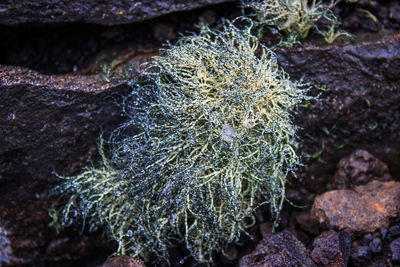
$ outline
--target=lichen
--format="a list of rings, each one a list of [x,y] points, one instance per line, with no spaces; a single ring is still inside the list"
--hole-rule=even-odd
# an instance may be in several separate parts
[[[295,105],[307,98],[308,85],[290,81],[288,76],[278,65],[275,54],[251,35],[251,25],[240,29],[230,22],[226,22],[220,30],[214,31],[203,25],[200,33],[181,38],[177,43],[164,50],[148,64],[146,74],[148,81],[144,84],[134,86],[132,93],[123,101],[124,112],[129,119],[114,131],[109,140],[109,159],[104,155],[102,142],[100,148],[104,164],[99,168],[90,168],[81,174],[66,179],[54,192],[70,195],[70,199],[61,210],[61,220],[67,224],[80,217],[93,230],[102,224],[119,244],[118,253],[141,257],[147,261],[149,253],[168,260],[168,248],[183,242],[192,256],[200,262],[212,262],[213,252],[224,250],[229,243],[237,242],[246,229],[255,223],[254,211],[259,206],[269,204],[273,220],[276,224],[285,199],[285,186],[287,175],[299,166],[300,161],[296,153],[296,128],[291,119],[291,112]],[[53,217],[59,219],[56,212]]]
[[[313,30],[323,36],[327,43],[332,43],[338,37],[342,35],[350,37],[348,33],[339,29],[341,23],[339,18],[330,10],[341,0],[331,0],[328,4],[315,0],[310,1],[306,0],[242,0],[242,7],[248,9],[252,10],[252,14],[250,14],[259,25],[259,29],[262,29],[264,25],[274,28],[282,32],[286,35],[286,40],[282,42],[287,45],[291,45],[299,39],[305,39],[311,30]]]

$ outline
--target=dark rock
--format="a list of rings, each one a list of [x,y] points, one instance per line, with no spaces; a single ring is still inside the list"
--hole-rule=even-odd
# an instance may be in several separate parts
[[[306,212],[302,212],[296,216],[296,221],[300,226],[301,229],[307,232],[312,234],[317,235],[320,233],[320,229],[318,221],[311,217],[310,211]]]
[[[389,17],[395,21],[398,22],[400,22],[400,5],[395,5],[397,6],[392,6],[390,9]]]
[[[393,181],[389,182],[372,181],[366,185],[358,186],[351,190],[340,190],[330,191],[316,197],[311,212],[312,216],[318,220],[322,224],[330,228],[345,229],[352,233],[364,233],[373,232],[378,229],[381,229],[389,225],[389,219],[396,217],[400,212],[400,182]]]
[[[308,154],[304,156],[306,168],[298,173],[298,179],[294,181],[293,189],[299,186],[295,183],[304,182],[310,191],[323,192],[326,184],[335,170],[335,164],[342,158],[361,148],[368,151],[373,151],[374,155],[387,164],[392,173],[400,173],[400,83],[396,82],[400,77],[397,73],[400,69],[395,67],[400,59],[400,37],[395,34],[377,35],[354,35],[356,42],[352,44],[343,44],[338,42],[334,45],[327,45],[322,42],[305,42],[300,46],[278,50],[277,60],[289,74],[292,79],[300,79],[326,85],[328,90],[321,92],[320,100],[310,104],[296,115],[296,123],[300,126],[299,135],[302,141],[300,150]]]
[[[124,255],[120,255],[118,256],[112,257],[108,259],[107,260],[102,266],[103,267],[145,267],[145,265],[141,260],[131,257]]]
[[[366,151],[362,150],[357,150],[349,156],[344,158],[340,160],[337,166],[337,170],[333,178],[332,184],[335,189],[347,189],[351,188],[355,185],[362,185],[367,183],[373,180],[386,181],[392,180],[391,179],[387,165]]]
[[[381,239],[377,238],[375,238],[369,243],[369,247],[372,253],[378,253],[382,251],[382,243]]]
[[[288,231],[284,231],[277,234],[271,234],[265,237],[258,245],[254,252],[246,256],[241,259],[239,265],[243,267],[257,266],[262,267],[273,267],[306,266],[314,266],[314,265],[308,254],[307,250],[301,242],[297,240],[295,236]]]
[[[121,0],[113,1],[77,0],[72,2],[65,0],[58,1],[52,0],[39,0],[32,2],[28,2],[20,0],[14,1],[6,1],[0,4],[0,24],[44,23],[77,22],[84,22],[107,25],[125,24],[150,19],[168,13],[185,10],[189,10],[212,4],[226,2],[231,0],[176,0],[164,1],[160,0],[156,1],[152,0],[137,0],[125,1]]]
[[[347,266],[349,258],[351,251],[351,238],[349,234],[345,232],[341,232],[327,231],[329,232],[324,232],[314,240],[313,245],[313,249],[311,254],[312,260],[320,266],[331,266],[329,267]]]
[[[45,262],[53,258],[66,259],[66,249],[77,258],[83,255],[87,256],[91,249],[105,244],[104,248],[96,252],[108,250],[106,242],[98,241],[102,237],[89,238],[90,234],[82,236],[72,230],[57,237],[54,229],[49,228],[48,209],[55,201],[39,197],[61,181],[54,175],[54,171],[62,175],[70,175],[99,160],[96,142],[102,132],[109,133],[122,121],[120,104],[122,95],[127,95],[131,88],[122,82],[115,81],[108,83],[96,76],[61,75],[57,76],[42,75],[30,70],[2,66],[0,70],[0,123],[2,130],[0,137],[0,217],[7,223],[13,254],[13,261],[23,265],[53,265]],[[55,243],[55,239],[67,241]],[[47,259],[44,253],[50,254]]]
[[[396,224],[392,226],[389,229],[390,240],[391,238],[392,240],[400,236],[400,224]]]
[[[351,256],[352,260],[358,263],[368,261],[372,260],[371,259],[371,254],[370,250],[368,246],[356,246],[358,247],[353,247],[351,251]]]
[[[391,242],[390,247],[392,254],[392,260],[395,261],[400,261],[400,238],[397,238],[397,239]]]
[[[388,230],[389,229],[385,228],[380,231],[381,233],[382,240],[385,240],[387,238],[388,234]]]
[[[363,241],[364,245],[368,246],[373,239],[375,237],[371,236],[373,235],[369,233],[365,235],[364,234]]]

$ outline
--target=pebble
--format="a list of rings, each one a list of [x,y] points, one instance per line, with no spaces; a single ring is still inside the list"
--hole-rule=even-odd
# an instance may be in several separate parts
[[[400,225],[398,224],[394,225],[389,228],[389,230],[390,237],[392,240],[398,237],[400,237]]]
[[[327,192],[315,198],[311,212],[312,217],[316,219],[321,225],[326,226],[331,229],[346,230],[351,233],[371,233],[378,229],[382,229],[389,226],[390,220],[395,217],[400,213],[400,182],[393,181],[387,182],[373,181],[367,184],[355,187],[353,190],[336,190]]]
[[[370,261],[371,259],[371,252],[368,246],[356,246],[358,247],[353,247],[351,251],[351,257],[353,261],[360,262]]]
[[[314,248],[311,254],[313,261],[319,265],[324,266],[347,266],[351,252],[351,238],[349,234],[343,231],[341,232],[327,231],[329,232],[324,232],[314,240],[313,245]]]
[[[369,249],[370,249],[372,253],[378,253],[382,251],[382,243],[381,239],[377,238],[374,238],[369,244]]]
[[[240,267],[257,266],[285,266],[308,267],[314,266],[312,259],[308,256],[308,252],[304,245],[289,231],[286,230],[276,234],[271,234],[263,238],[263,239],[257,246],[255,250],[250,254],[245,256],[240,260],[239,265]]]
[[[395,261],[400,261],[400,238],[397,238],[397,239],[392,242],[391,241],[390,247],[392,254],[392,260]]]

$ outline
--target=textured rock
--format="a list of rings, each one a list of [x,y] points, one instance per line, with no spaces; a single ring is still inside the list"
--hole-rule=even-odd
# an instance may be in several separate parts
[[[85,22],[106,25],[125,24],[145,20],[172,12],[193,9],[212,4],[224,2],[228,0],[170,0],[166,1],[160,0],[156,1],[152,0],[119,0],[113,1],[107,0],[103,1],[87,0],[76,0],[72,1],[64,0],[59,1],[53,0],[45,0],[29,1],[17,0],[15,1],[3,1],[0,5],[0,24],[43,23],[78,22]]]
[[[372,181],[366,185],[358,186],[351,190],[340,190],[330,191],[316,197],[311,212],[312,216],[322,224],[334,229],[343,229],[353,233],[362,233],[371,232],[389,226],[389,219],[397,216],[400,212],[400,182],[393,181],[389,182]]]
[[[254,252],[242,258],[239,263],[240,267],[248,267],[252,266],[263,267],[278,267],[297,266],[301,267],[310,266],[315,266],[310,258],[306,249],[302,243],[296,239],[296,237],[288,231],[286,231],[276,234],[271,234],[265,237],[258,245]]]
[[[356,246],[358,247],[353,247],[351,251],[351,259],[352,259],[354,263],[361,264],[362,264],[371,260],[371,252],[368,246]]]
[[[382,251],[382,242],[380,238],[375,238],[369,243],[369,247],[372,253],[378,253]]]
[[[117,126],[122,119],[120,112],[121,95],[127,94],[130,90],[128,86],[119,82],[108,83],[97,77],[89,77],[68,75],[48,76],[24,69],[7,67],[0,67],[0,123],[1,127],[0,142],[0,218],[7,223],[14,259],[18,264],[33,265],[43,265],[52,258],[67,259],[66,250],[77,258],[90,253],[87,248],[90,242],[93,248],[102,242],[92,238],[79,236],[79,232],[70,231],[57,237],[54,229],[49,228],[48,210],[53,200],[38,198],[41,194],[46,192],[60,181],[53,172],[65,175],[69,175],[98,160],[97,142],[101,132],[108,133]]]
[[[341,266],[345,267],[348,263],[349,257],[351,253],[351,238],[349,234],[345,232],[338,232],[331,231],[327,232],[324,232],[314,240],[313,245],[313,249],[311,254],[312,260],[320,266],[337,267]]]
[[[400,260],[400,238],[399,238],[390,243],[390,247],[392,254],[392,260],[395,261],[399,262]]]
[[[142,261],[135,258],[124,255],[119,255],[121,256],[117,256],[109,258],[102,266],[103,267],[145,267],[145,265]]]
[[[301,79],[319,84],[326,85],[327,89],[320,91],[320,100],[310,104],[296,115],[296,122],[301,128],[299,132],[302,142],[301,151],[307,153],[304,158],[307,168],[298,175],[298,181],[305,181],[308,189],[322,192],[335,169],[337,163],[342,158],[361,148],[371,152],[378,158],[387,164],[393,173],[400,173],[400,35],[386,33],[382,35],[355,35],[355,44],[346,44],[337,42],[333,45],[328,45],[321,42],[305,43],[301,46],[278,50],[278,60],[283,67],[290,75],[292,79]]]
[[[386,181],[392,180],[391,179],[387,165],[366,151],[362,150],[357,150],[349,156],[344,158],[340,160],[337,166],[337,170],[333,178],[332,184],[335,189],[351,189],[355,185],[362,185],[367,183],[373,180]]]

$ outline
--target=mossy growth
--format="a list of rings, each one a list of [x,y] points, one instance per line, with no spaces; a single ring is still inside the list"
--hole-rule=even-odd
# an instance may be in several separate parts
[[[338,37],[342,35],[350,37],[349,33],[339,29],[341,23],[339,18],[330,10],[341,0],[332,0],[328,3],[323,3],[322,1],[312,0],[242,0],[242,7],[248,9],[252,10],[252,16],[259,25],[260,31],[265,25],[274,28],[282,32],[286,35],[286,39],[283,43],[287,45],[291,45],[299,39],[306,39],[311,29],[323,36],[327,43],[332,43]]]
[[[151,253],[159,258],[168,259],[168,248],[183,242],[192,256],[200,262],[212,262],[213,252],[225,250],[228,244],[238,241],[241,234],[255,222],[254,212],[257,207],[267,204],[276,223],[285,198],[285,186],[287,175],[299,166],[300,161],[296,153],[296,128],[291,119],[291,112],[295,105],[307,98],[308,85],[290,81],[288,75],[279,67],[274,53],[262,44],[250,33],[251,26],[239,28],[227,21],[218,32],[203,26],[200,33],[181,38],[177,43],[162,51],[162,56],[154,57],[148,66],[146,74],[151,81],[145,85],[136,86],[124,102],[124,111],[129,119],[114,131],[110,139],[111,150],[107,159],[100,145],[104,165],[99,168],[91,168],[74,177],[67,177],[65,182],[56,188],[54,192],[71,195],[69,201],[59,212],[62,222],[69,224],[76,218],[82,218],[91,230],[104,225],[119,245],[117,253],[138,256],[146,260]]]

